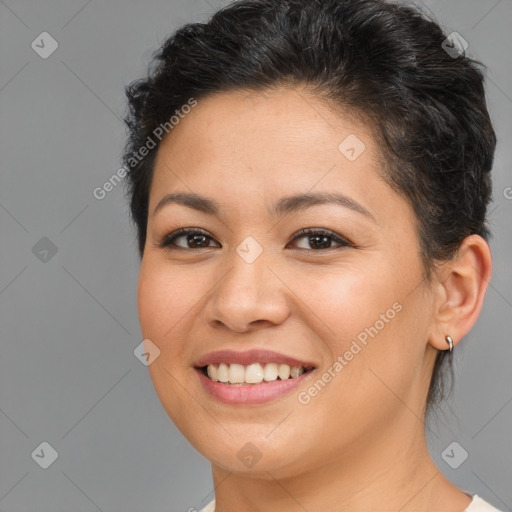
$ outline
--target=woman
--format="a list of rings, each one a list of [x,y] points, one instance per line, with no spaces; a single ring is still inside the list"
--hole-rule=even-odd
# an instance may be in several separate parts
[[[444,397],[443,368],[451,363],[452,352],[478,319],[492,270],[485,213],[492,193],[490,176],[496,140],[487,110],[480,66],[464,54],[464,42],[444,32],[414,9],[377,0],[241,0],[222,9],[206,24],[187,24],[168,39],[159,52],[147,77],[128,86],[130,135],[125,154],[132,214],[137,230],[141,261],[138,292],[139,317],[154,387],[168,415],[193,446],[211,462],[216,497],[204,511],[417,511],[472,512],[497,510],[480,498],[455,486],[442,475],[429,454],[425,434],[426,414]]]

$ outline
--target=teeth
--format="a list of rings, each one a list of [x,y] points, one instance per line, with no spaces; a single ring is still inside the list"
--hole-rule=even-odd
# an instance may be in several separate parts
[[[264,382],[271,382],[278,379],[285,380],[292,378],[296,378],[305,373],[306,369],[302,366],[290,366],[286,364],[269,363],[265,364],[256,363],[245,366],[238,364],[229,364],[221,363],[217,365],[212,364],[207,366],[207,374],[210,379],[214,381],[236,385],[247,384],[258,384]]]
[[[263,381],[264,375],[262,366],[258,363],[254,364],[248,365],[245,371],[245,383],[260,383]]]
[[[208,377],[212,380],[218,381],[217,377],[218,371],[215,365],[209,365],[207,368]]]
[[[290,374],[291,378],[296,378],[298,377],[305,372],[305,368],[301,366],[292,366],[290,370]]]
[[[264,374],[264,380],[267,381],[273,381],[277,379],[278,375],[278,365],[275,363],[269,363],[265,365]]]
[[[285,380],[289,378],[290,376],[290,366],[286,364],[280,364],[279,367],[278,373],[281,380]]]
[[[229,367],[229,381],[232,385],[233,384],[243,383],[245,378],[245,370],[243,365],[237,364],[231,364]]]
[[[218,366],[217,373],[217,379],[218,381],[223,383],[227,383],[229,379],[229,368],[226,364],[222,363]],[[211,366],[213,365],[208,365]]]

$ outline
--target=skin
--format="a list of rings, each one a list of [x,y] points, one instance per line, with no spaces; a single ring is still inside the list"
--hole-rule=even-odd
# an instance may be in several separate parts
[[[471,328],[479,315],[491,272],[491,258],[488,244],[476,234],[465,239],[455,259],[439,266],[430,283],[424,280],[415,217],[410,205],[387,185],[380,175],[380,152],[363,122],[334,110],[304,89],[279,88],[265,93],[240,91],[217,94],[202,100],[163,141],[158,151],[150,197],[148,234],[139,274],[138,307],[143,338],[151,339],[162,353],[148,368],[157,394],[168,415],[192,445],[212,463],[217,512],[333,510],[342,511],[463,511],[472,499],[449,482],[434,465],[425,440],[424,407],[436,352],[448,348],[444,336],[451,335],[456,344]],[[297,395],[311,386],[309,382],[272,403],[246,406],[221,404],[206,393],[193,367],[198,358],[214,350],[270,349],[315,363],[316,380],[346,352],[357,335],[373,324],[396,302],[403,307],[306,406],[298,402]],[[266,209],[283,196],[306,192],[341,192],[367,209],[376,220],[338,204],[319,205],[276,218]],[[221,203],[220,215],[209,215],[176,203],[152,213],[159,201],[169,192],[197,193]],[[291,243],[292,236],[301,228],[323,228],[348,239],[354,246],[339,246],[334,239],[317,250],[309,235]],[[179,228],[202,228],[210,237],[197,249],[184,236],[174,242],[180,247],[159,247],[159,241]],[[337,147],[349,134],[355,134],[367,147],[355,161],[348,160]],[[235,250],[250,235],[262,246],[263,253],[251,264],[242,259]],[[262,456],[251,468],[245,466],[236,454],[250,441]]]

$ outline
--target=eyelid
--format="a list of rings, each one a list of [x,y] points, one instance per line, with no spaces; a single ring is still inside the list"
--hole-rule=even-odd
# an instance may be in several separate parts
[[[346,238],[329,229],[323,228],[304,228],[295,233],[289,242],[294,242],[294,241],[307,235],[311,235],[318,234],[330,237],[337,243],[340,244],[340,247],[331,247],[326,249],[320,250],[310,250],[307,252],[323,252],[339,248],[348,246],[355,247],[355,244],[354,244]]]
[[[303,228],[296,232],[289,241],[287,245],[295,241],[308,235],[323,235],[328,237],[338,244],[338,247],[331,247],[324,249],[299,249],[297,250],[315,253],[320,253],[346,247],[356,248],[356,245],[345,237],[329,229],[323,228]],[[188,251],[197,249],[180,247],[172,244],[176,239],[182,236],[197,234],[203,235],[211,240],[216,240],[213,236],[206,231],[200,228],[191,227],[189,228],[180,228],[164,236],[161,241],[157,243],[157,247],[165,249],[180,250]],[[201,249],[210,249],[213,247],[202,247]]]
[[[176,250],[195,250],[193,249],[180,247],[172,244],[174,240],[182,236],[190,235],[195,234],[200,234],[214,241],[214,237],[206,231],[200,228],[191,227],[189,228],[181,228],[174,231],[170,233],[165,235],[157,244],[158,248],[168,249],[171,247]],[[203,249],[212,248],[210,247],[205,247]]]

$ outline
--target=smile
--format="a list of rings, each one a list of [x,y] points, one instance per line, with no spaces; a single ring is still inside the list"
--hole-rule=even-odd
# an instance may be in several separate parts
[[[245,351],[223,350],[212,352],[201,357],[194,362],[194,370],[198,376],[203,389],[209,397],[226,404],[233,405],[246,405],[267,403],[282,398],[311,377],[319,365],[311,361],[299,359],[290,355],[280,353],[265,349],[254,349]]]
[[[204,375],[213,381],[231,385],[253,385],[281,380],[282,381],[297,378],[303,374],[313,369],[313,367],[306,367],[299,365],[293,365],[274,363],[265,363],[267,364],[254,363],[247,365],[232,363],[233,364],[220,363],[207,365],[202,368]]]

